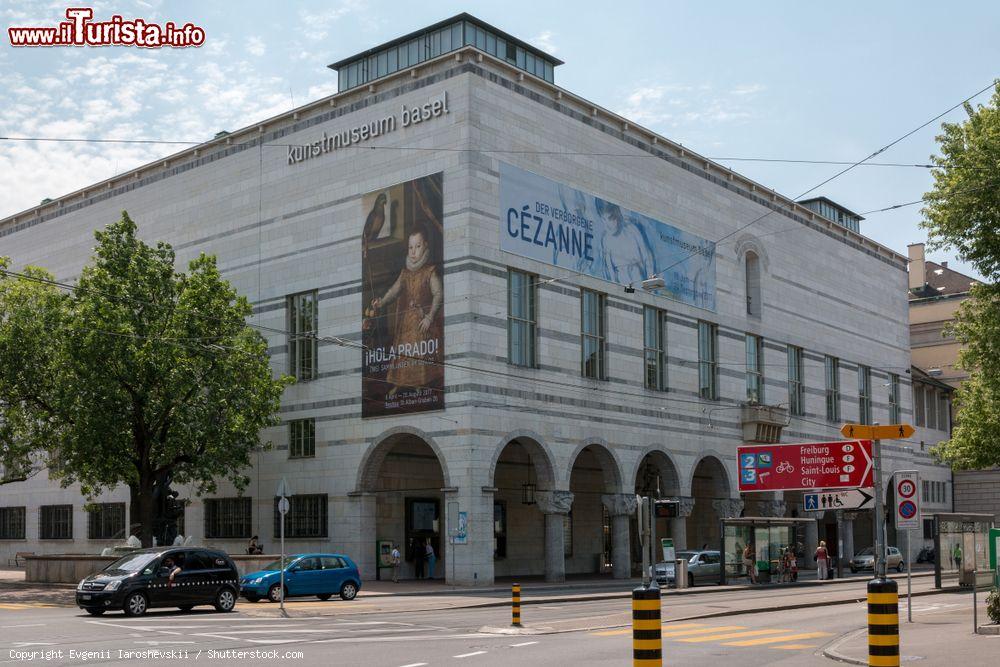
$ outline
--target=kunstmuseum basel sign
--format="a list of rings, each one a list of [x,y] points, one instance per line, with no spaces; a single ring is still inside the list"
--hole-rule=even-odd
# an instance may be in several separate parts
[[[336,150],[359,144],[395,131],[400,127],[405,128],[425,122],[449,113],[447,91],[443,91],[439,96],[432,98],[423,104],[410,106],[403,104],[398,114],[392,114],[352,127],[331,133],[324,132],[320,138],[310,143],[288,146],[287,164],[294,165]]]

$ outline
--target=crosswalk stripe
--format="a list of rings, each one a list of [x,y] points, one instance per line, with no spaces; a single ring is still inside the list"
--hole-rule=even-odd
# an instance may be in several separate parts
[[[724,643],[725,646],[754,646],[782,642],[804,639],[809,639],[821,637],[830,636],[832,633],[822,632],[812,632],[810,633],[804,633],[796,634],[780,637],[769,637]]]
[[[623,629],[613,630],[595,632],[589,633],[594,636],[611,636],[632,635],[632,627]],[[692,623],[685,624],[663,624],[662,628],[666,629],[699,628],[704,627],[704,624]]]
[[[791,632],[790,630],[778,629],[765,629],[758,630],[711,635],[698,637],[680,638],[676,641],[684,642],[695,643],[717,641],[756,636]]]
[[[746,626],[721,626],[719,627],[705,628],[699,629],[664,632],[660,635],[663,637],[676,637],[688,635],[713,633],[718,632],[742,630],[746,630]]]

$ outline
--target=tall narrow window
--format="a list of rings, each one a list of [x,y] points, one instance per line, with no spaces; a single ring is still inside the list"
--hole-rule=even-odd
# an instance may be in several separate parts
[[[760,262],[758,255],[752,251],[745,254],[745,288],[746,296],[747,314],[754,317],[761,317],[761,295]]]
[[[871,372],[869,367],[859,365],[858,370],[858,386],[859,408],[859,423],[864,424],[870,424],[872,420],[871,409]]]
[[[840,422],[840,399],[839,376],[839,359],[831,356],[825,356],[825,371],[826,403],[826,417],[828,421],[835,422]]]
[[[746,379],[747,401],[751,403],[764,404],[763,348],[763,342],[762,337],[748,333],[745,340],[746,354]]]
[[[290,434],[289,443],[289,454],[290,458],[306,458],[315,456],[315,420],[311,418],[309,419],[289,421],[289,428]]]
[[[915,426],[922,427],[926,425],[924,395],[924,385],[913,382],[911,386],[912,391]]]
[[[936,391],[930,386],[925,387],[926,415],[927,428],[934,429],[939,429],[938,423],[937,404]]]
[[[948,394],[944,392],[939,392],[938,429],[944,431],[950,431],[950,398]]]
[[[508,355],[509,363],[519,366],[533,367],[537,365],[536,349],[537,323],[536,301],[537,293],[537,276],[512,269],[508,273]]]
[[[589,378],[603,380],[607,378],[606,359],[606,295],[583,289],[581,293],[581,332],[582,376]]]
[[[287,330],[288,334],[288,346],[289,374],[301,381],[314,379],[317,365],[317,342],[316,335],[318,328],[317,306],[318,300],[317,290],[288,296],[286,305],[288,316]]]
[[[718,328],[716,324],[703,321],[698,321],[699,388],[699,395],[703,398],[716,401],[719,397],[718,386]]]
[[[646,388],[661,391],[666,390],[665,337],[666,313],[661,310],[646,306],[644,310],[644,350],[645,384]]]
[[[899,386],[899,376],[895,374],[889,374],[889,423],[896,424],[900,423]]]
[[[790,414],[797,415],[804,415],[805,411],[804,398],[803,351],[801,347],[788,345],[787,350],[788,374],[789,408]]]

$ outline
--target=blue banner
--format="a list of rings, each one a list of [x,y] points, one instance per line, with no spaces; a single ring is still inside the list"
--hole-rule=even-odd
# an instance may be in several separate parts
[[[500,210],[502,250],[622,285],[639,288],[641,281],[655,275],[661,275],[667,285],[654,293],[704,309],[715,310],[715,243],[662,222],[547,178],[500,162]]]

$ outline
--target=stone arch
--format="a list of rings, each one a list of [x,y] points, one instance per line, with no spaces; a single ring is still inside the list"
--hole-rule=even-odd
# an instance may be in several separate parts
[[[642,471],[643,466],[647,463],[646,458],[650,457],[659,470],[664,487],[662,491],[664,496],[682,496],[690,494],[690,484],[685,485],[683,478],[680,472],[681,468],[667,449],[660,445],[652,445],[643,451],[636,461],[629,478],[639,488],[639,476]]]
[[[722,462],[722,458],[713,452],[706,452],[694,465],[691,475],[691,495],[694,500],[693,509],[687,521],[688,545],[694,548],[717,548],[720,543],[720,519],[739,516],[742,502],[734,499],[734,492],[726,467]]]
[[[586,450],[592,452],[597,459],[604,474],[605,493],[619,493],[623,492],[622,466],[614,451],[603,440],[595,439],[587,444],[579,445],[573,451],[569,459],[569,463],[566,469],[562,488],[569,488],[573,469],[579,457]]]
[[[721,482],[717,486],[717,497],[721,499],[724,498],[738,498],[739,495],[731,477],[728,469],[723,462],[724,458],[715,451],[707,451],[697,460],[691,470],[691,475],[689,488],[693,491],[695,484],[695,478],[700,466],[704,463],[709,466],[712,472],[721,472]]]
[[[495,445],[490,467],[489,486],[495,486],[496,472],[498,463],[504,451],[511,443],[516,442],[526,449],[532,462],[540,486],[539,490],[551,490],[555,488],[557,480],[554,456],[540,435],[534,432],[526,430],[520,430],[505,434],[501,440]]]
[[[376,490],[379,473],[383,463],[395,445],[409,436],[419,439],[433,451],[440,465],[445,487],[451,487],[451,480],[445,456],[433,438],[421,430],[416,428],[405,426],[399,426],[387,430],[377,436],[371,443],[363,455],[358,470],[356,485],[356,491],[371,492]]]

